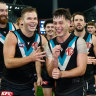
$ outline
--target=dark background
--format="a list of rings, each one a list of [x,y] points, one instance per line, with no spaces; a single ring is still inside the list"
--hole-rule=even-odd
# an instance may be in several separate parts
[[[58,8],[69,8],[72,15],[75,11],[76,12],[79,11],[85,13],[85,15],[89,18],[90,18],[89,20],[95,19],[96,18],[96,14],[94,13],[96,13],[96,9],[95,4],[96,6],[96,0],[58,0]],[[39,19],[44,19],[52,17],[53,7],[53,5],[52,0],[1,0],[9,4],[14,4],[15,6],[19,5],[25,7],[24,5],[29,6],[35,7],[37,9],[39,17]],[[13,12],[12,13],[10,12],[8,13],[13,14],[17,17],[19,17],[21,13],[21,11],[22,9],[17,10],[13,9],[12,8]],[[89,16],[87,15],[92,14]]]

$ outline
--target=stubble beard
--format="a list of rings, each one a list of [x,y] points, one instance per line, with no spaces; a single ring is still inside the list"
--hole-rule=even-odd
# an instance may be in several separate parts
[[[78,32],[82,32],[84,28],[80,29],[76,28],[77,33]]]

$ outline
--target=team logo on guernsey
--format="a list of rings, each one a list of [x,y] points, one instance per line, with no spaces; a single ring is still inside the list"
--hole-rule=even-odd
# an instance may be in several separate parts
[[[74,54],[74,49],[72,47],[68,47],[65,52],[67,54],[65,55],[72,56],[73,52]]]
[[[13,96],[13,92],[7,91],[2,91],[1,94],[1,96]]]
[[[90,42],[86,42],[87,46],[87,48],[91,49],[89,48],[91,48],[91,43]]]
[[[35,51],[36,50],[38,46],[38,42],[34,42],[32,45],[32,47]]]
[[[2,34],[0,34],[0,37],[2,37]]]
[[[23,43],[19,43],[19,47],[24,47],[26,45]]]

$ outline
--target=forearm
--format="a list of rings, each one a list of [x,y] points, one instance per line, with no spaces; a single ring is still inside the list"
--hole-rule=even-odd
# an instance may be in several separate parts
[[[37,77],[41,77],[41,63],[40,62],[36,62],[35,67],[36,65],[36,69]]]
[[[83,69],[77,67],[77,68],[72,69],[67,71],[61,71],[61,78],[68,78],[81,76],[85,73],[85,69],[81,70]]]
[[[12,58],[14,57],[10,58],[12,57],[8,58],[5,58],[5,66],[8,68],[17,68],[25,65],[29,63],[35,61],[31,59],[33,58],[29,58],[31,57],[29,56],[21,58]]]
[[[47,70],[49,74],[49,76],[53,77],[52,76],[52,73],[53,69],[58,67],[58,59],[51,59],[51,60],[50,62],[47,58],[46,62],[47,60]]]

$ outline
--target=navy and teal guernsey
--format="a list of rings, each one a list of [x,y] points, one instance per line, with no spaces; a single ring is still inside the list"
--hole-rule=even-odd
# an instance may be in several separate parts
[[[87,51],[89,52],[88,56],[96,57],[95,56],[93,49],[94,46],[92,42],[92,34],[91,34],[87,32],[86,33],[84,37],[83,37],[86,42],[87,46]],[[85,76],[84,76],[86,80],[88,80],[93,77],[94,77],[94,67],[96,67],[92,64],[87,64],[86,73],[85,71]]]
[[[25,36],[21,31],[22,30],[17,30],[12,32],[16,35],[17,39],[17,43],[16,47],[15,58],[17,57],[18,58],[22,58],[28,56],[33,52],[37,49],[34,49],[41,45],[41,36],[37,33],[33,33],[35,34],[31,37],[30,38]],[[32,80],[33,82],[34,77],[35,63],[36,62],[31,62],[21,67],[9,69],[5,68],[4,71],[4,78],[11,82],[15,83],[16,84],[23,84],[27,83]]]
[[[60,56],[58,58],[58,67],[61,71],[63,70],[68,71],[66,70],[70,70],[77,67],[77,41],[78,37],[71,34],[68,38],[64,43],[58,43],[55,37],[54,39],[53,39],[49,41],[50,46],[49,44],[51,50],[57,45],[61,45],[61,49]],[[75,90],[83,86],[84,81],[83,80],[83,76],[79,77],[67,78],[60,78],[57,80],[56,81],[56,94],[60,95],[60,96],[70,91],[70,92]]]
[[[14,32],[15,28],[14,25],[10,22],[8,22],[6,26],[6,28],[0,28],[0,79],[1,77],[4,65],[3,52],[3,46],[5,39],[5,38],[9,31],[13,30]]]
[[[42,84],[42,87],[45,88],[53,88],[54,86],[54,79],[49,76],[48,73],[46,66],[46,62],[45,62],[43,63],[42,64],[42,70],[41,74],[43,82],[46,82],[46,84]],[[48,42],[49,40],[47,38],[46,34],[45,37]],[[44,58],[45,60],[47,59],[45,58]]]
[[[91,34],[86,31],[86,32],[83,38],[85,41],[87,45],[87,52],[89,52],[88,56],[96,57],[95,56],[93,49],[93,46],[94,48],[92,41],[92,34]],[[85,73],[85,77],[84,75],[85,79],[85,80],[89,80],[92,76],[93,78],[94,72],[94,65],[92,64],[87,64],[86,72]],[[74,34],[75,35],[73,31],[72,34]]]

